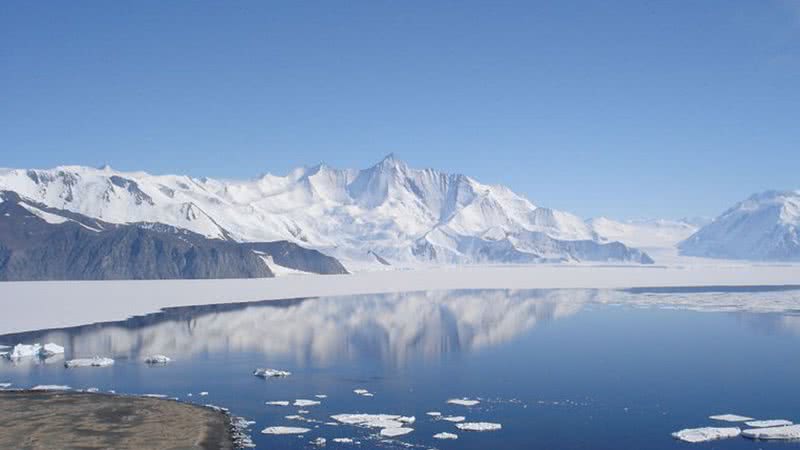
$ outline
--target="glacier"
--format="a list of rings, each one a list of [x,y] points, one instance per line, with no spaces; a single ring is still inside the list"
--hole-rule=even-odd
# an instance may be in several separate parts
[[[234,181],[174,175],[153,175],[142,172],[120,172],[107,167],[62,166],[47,170],[0,169],[0,190],[12,191],[34,202],[80,214],[112,224],[164,224],[197,233],[208,238],[245,242],[288,241],[335,257],[350,267],[413,266],[424,264],[577,262],[582,261],[652,263],[652,259],[643,251],[601,236],[589,222],[563,211],[538,206],[504,186],[483,184],[465,175],[444,173],[431,169],[414,169],[391,154],[368,169],[335,169],[323,164],[296,169],[285,176],[265,175],[253,180]]]

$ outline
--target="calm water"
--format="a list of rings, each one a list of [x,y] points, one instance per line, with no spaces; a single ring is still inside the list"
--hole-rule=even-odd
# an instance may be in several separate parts
[[[0,336],[0,344],[55,342],[67,347],[67,358],[98,355],[115,357],[113,368],[64,369],[61,359],[48,363],[32,361],[0,362],[0,379],[21,388],[39,384],[59,384],[136,394],[153,393],[228,407],[233,413],[256,421],[252,435],[259,448],[293,449],[314,447],[308,442],[319,436],[328,438],[327,448],[396,448],[483,449],[659,449],[687,447],[669,436],[679,428],[713,425],[707,415],[731,412],[762,418],[800,419],[800,291],[793,289],[746,289],[731,290],[545,291],[451,291],[309,299],[176,309],[127,321],[59,330]],[[392,442],[381,442],[369,429],[324,424],[332,414],[359,412],[416,415],[415,431]],[[460,431],[451,423],[431,419],[426,411],[466,416],[468,421],[501,422],[501,431],[480,433]],[[314,399],[316,394],[328,395],[319,406],[307,407],[309,423],[284,418],[302,408],[267,406],[264,401]],[[737,449],[800,447],[797,443],[774,444],[738,438],[691,447]],[[273,424],[313,428],[305,436],[267,436],[258,431]],[[256,366],[292,370],[289,378],[265,380],[251,375]],[[141,361],[149,354],[170,355],[175,361],[164,367],[149,367]],[[456,396],[482,399],[478,407],[449,406],[445,401]],[[444,430],[460,435],[456,441],[438,441],[431,436]],[[362,441],[361,447],[330,442],[333,437],[350,437]],[[358,387],[370,390],[375,397],[360,397],[351,392]]]

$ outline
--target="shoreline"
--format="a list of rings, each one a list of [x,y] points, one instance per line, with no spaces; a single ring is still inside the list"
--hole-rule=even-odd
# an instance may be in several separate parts
[[[18,282],[0,282],[0,311],[13,311],[15,314],[0,314],[0,334],[5,334],[52,328],[63,328],[100,322],[114,321],[157,312],[164,308],[310,297],[386,293],[427,290],[478,289],[606,289],[729,286],[779,286],[800,284],[800,264],[740,264],[722,263],[716,266],[704,265],[646,266],[590,265],[472,266],[456,266],[409,270],[392,270],[341,275],[296,275],[274,278],[252,279],[179,280],[62,281]]]

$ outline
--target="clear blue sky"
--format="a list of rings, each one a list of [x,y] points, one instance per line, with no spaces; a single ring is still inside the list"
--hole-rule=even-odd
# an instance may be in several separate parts
[[[414,166],[465,173],[485,182],[505,184],[540,204],[591,216],[637,217],[714,215],[749,193],[770,188],[800,188],[800,2],[794,0],[612,1],[447,1],[204,2],[0,1],[0,167],[48,167],[61,164],[110,165],[120,169],[246,179],[267,171],[281,175],[293,167],[324,162],[336,167],[366,167],[391,151]]]

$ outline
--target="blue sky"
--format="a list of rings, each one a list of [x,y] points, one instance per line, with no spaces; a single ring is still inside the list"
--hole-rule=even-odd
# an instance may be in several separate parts
[[[538,204],[572,211],[584,216],[607,215],[621,218],[714,215],[751,192],[772,188],[800,188],[800,2],[771,0],[642,1],[366,1],[336,2],[85,2],[41,2],[9,1],[0,3],[0,167],[48,167],[61,164],[110,165],[120,169],[244,179],[267,171],[281,175],[293,167],[324,162],[336,167],[366,167],[392,151],[411,165],[465,173],[485,182],[506,184]]]

